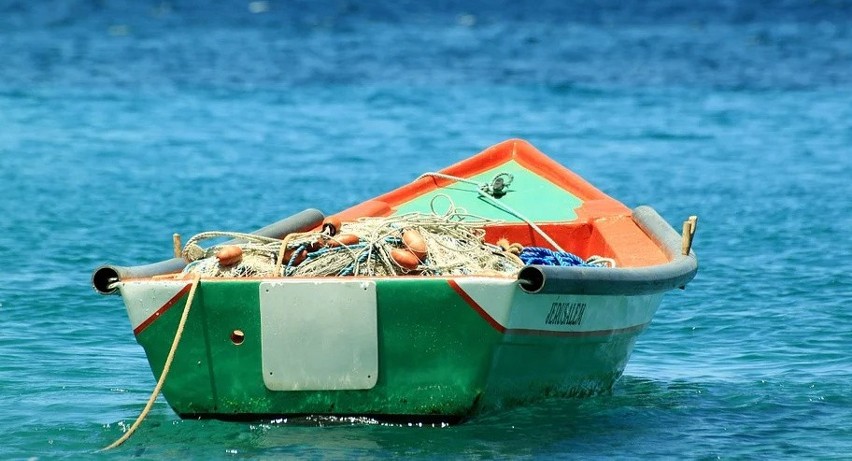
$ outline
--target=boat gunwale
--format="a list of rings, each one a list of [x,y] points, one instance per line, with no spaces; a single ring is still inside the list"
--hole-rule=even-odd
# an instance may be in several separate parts
[[[578,217],[573,222],[588,222],[595,219],[628,214],[630,209],[619,201],[608,195],[580,175],[546,155],[526,140],[514,137],[491,146],[476,154],[439,170],[441,174],[466,179],[493,169],[513,160],[530,172],[536,174],[546,181],[582,200],[583,204],[577,211]],[[455,179],[422,175],[416,179],[380,195],[357,204],[333,215],[344,221],[351,221],[361,217],[383,217],[391,215],[396,208],[410,200],[456,183]]]
[[[674,230],[652,207],[644,205],[634,208],[632,216],[634,221],[670,259],[668,263],[639,267],[596,267],[527,265],[518,274],[520,288],[526,292],[534,293],[601,295],[638,295],[669,291],[675,288],[684,288],[696,275],[698,268],[697,255],[691,249],[688,255],[682,254],[680,237]]]
[[[598,267],[578,266],[548,266],[534,265],[524,266],[517,275],[475,274],[428,276],[413,274],[386,276],[357,276],[368,280],[448,280],[473,277],[480,277],[505,280],[517,279],[522,290],[528,293],[627,295],[661,292],[685,286],[697,273],[697,259],[694,253],[680,255],[680,237],[652,207],[641,206],[631,210],[598,189],[586,180],[542,153],[529,143],[520,139],[509,139],[488,148],[478,154],[445,168],[440,171],[467,177],[513,159],[558,186],[576,193],[588,204],[596,202],[595,206],[573,221],[538,222],[538,224],[573,225],[594,225],[598,219],[613,218],[630,218],[653,242],[669,261],[641,266]],[[396,189],[335,214],[339,218],[351,220],[355,217],[385,215],[406,198],[422,195],[454,181],[442,178],[422,177]],[[181,257],[156,263],[133,267],[101,266],[93,275],[93,285],[101,294],[115,294],[117,285],[102,288],[100,271],[106,269],[123,283],[133,281],[159,282],[164,281],[181,281],[179,271],[187,263]],[[228,281],[289,280],[293,277],[203,277],[203,281]],[[327,280],[329,277],[298,277],[299,280]],[[305,228],[308,220],[303,218],[297,227]],[[318,210],[309,209],[302,213],[310,212],[323,216]]]
[[[693,250],[687,255],[681,254],[680,237],[668,223],[650,206],[640,206],[633,209],[632,217],[637,226],[665,253],[669,261],[665,263],[640,267],[549,266],[539,265],[525,265],[517,275],[483,274],[471,274],[428,276],[412,274],[389,276],[374,276],[366,275],[338,277],[202,277],[201,281],[219,283],[271,281],[295,282],[326,281],[330,279],[354,280],[410,281],[471,279],[517,280],[520,289],[529,294],[621,295],[626,296],[664,292],[676,288],[684,288],[696,275],[698,266],[697,257]],[[120,283],[133,282],[154,283],[184,281],[175,274],[172,278],[165,274],[155,277],[127,278]]]

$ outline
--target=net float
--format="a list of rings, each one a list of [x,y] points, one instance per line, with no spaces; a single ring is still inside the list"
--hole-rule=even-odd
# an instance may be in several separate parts
[[[216,252],[216,257],[220,265],[225,266],[231,266],[237,264],[242,260],[242,256],[243,252],[241,247],[233,245],[229,245],[221,248]]]
[[[286,265],[297,266],[307,258],[307,251],[303,249],[301,250],[292,262],[292,264],[289,263],[293,257],[294,252],[298,250],[298,248],[293,248],[285,251],[283,258],[283,264]]]
[[[393,260],[402,267],[409,270],[414,270],[419,266],[420,260],[413,252],[407,249],[395,248],[390,251],[390,255]]]
[[[359,236],[352,234],[341,234],[328,240],[325,245],[326,247],[331,248],[337,247],[342,245],[346,246],[358,244],[360,240]]]
[[[406,229],[402,235],[402,239],[403,243],[408,250],[417,257],[419,261],[423,261],[426,257],[428,252],[426,242],[420,233],[420,232],[414,229]]]

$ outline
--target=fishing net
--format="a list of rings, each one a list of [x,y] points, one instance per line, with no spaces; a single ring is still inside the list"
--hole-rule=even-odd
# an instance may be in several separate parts
[[[277,276],[297,277],[427,275],[436,276],[459,275],[498,275],[513,276],[525,265],[518,257],[505,249],[485,242],[485,225],[498,222],[467,214],[462,210],[452,208],[443,214],[412,213],[384,218],[361,218],[353,222],[343,223],[332,236],[328,231],[292,234],[282,240],[238,233],[208,232],[196,235],[187,242],[182,254],[189,263],[183,271],[210,277],[254,277]],[[223,264],[221,255],[224,247],[240,247],[241,257],[231,264]],[[198,243],[208,239],[222,237],[235,239],[237,241],[204,249]],[[425,245],[425,251],[418,252],[407,240],[407,235],[416,235]]]

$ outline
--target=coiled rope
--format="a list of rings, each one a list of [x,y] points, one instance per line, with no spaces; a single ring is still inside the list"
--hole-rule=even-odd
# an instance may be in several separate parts
[[[615,260],[595,255],[586,260],[572,253],[561,251],[554,251],[547,248],[539,247],[524,247],[519,256],[520,259],[527,265],[569,266],[598,267],[615,267]]]
[[[583,266],[587,265],[583,259],[574,254],[566,252],[555,252],[549,249],[541,247],[524,247],[519,256],[522,261],[527,265],[541,265],[564,266]]]
[[[197,288],[200,283],[200,274],[195,274],[191,284],[186,304],[179,322],[171,348],[167,356],[162,373],[145,407],[131,427],[117,440],[111,444],[99,450],[99,452],[107,451],[119,446],[129,439],[148,415],[162,388],[168,375],[179,343],[181,339]]]

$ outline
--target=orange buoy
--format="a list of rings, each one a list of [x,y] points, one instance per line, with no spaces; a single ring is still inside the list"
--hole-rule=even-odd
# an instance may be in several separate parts
[[[296,257],[293,261],[291,266],[297,266],[307,258],[307,251],[303,249]],[[293,253],[299,248],[290,249],[286,250],[283,256],[283,264],[286,265],[290,264],[291,259],[293,258]]]
[[[406,248],[417,257],[419,261],[423,261],[428,254],[426,242],[420,233],[420,232],[414,229],[406,229],[402,235],[402,241]]]
[[[397,248],[391,249],[390,255],[393,260],[402,267],[408,270],[414,270],[419,266],[420,260],[413,252],[407,249]]]
[[[352,234],[340,234],[333,238],[328,240],[325,245],[326,247],[331,248],[337,247],[342,245],[347,246],[357,244],[361,241],[358,235]]]
[[[228,245],[220,248],[216,253],[216,257],[218,260],[220,265],[225,266],[231,266],[239,263],[242,259],[242,255],[243,253],[241,247],[233,245]]]
[[[340,229],[342,225],[342,223],[340,219],[334,216],[329,216],[323,220],[322,227],[321,227],[323,232],[330,236],[335,236]]]

